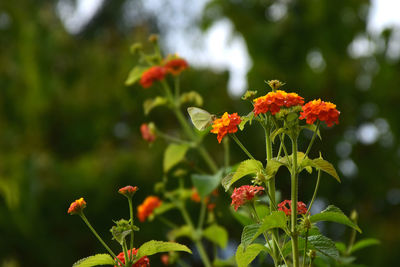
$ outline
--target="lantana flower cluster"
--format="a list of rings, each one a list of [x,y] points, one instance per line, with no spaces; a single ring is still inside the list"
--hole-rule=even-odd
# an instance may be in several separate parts
[[[152,214],[154,210],[162,204],[162,202],[158,197],[154,196],[148,196],[141,205],[138,206],[137,211],[137,216],[139,219],[139,221],[143,222]]]
[[[278,204],[278,210],[282,211],[288,216],[290,216],[292,212],[292,209],[291,200],[285,200]],[[306,214],[307,212],[307,208],[306,204],[300,201],[298,201],[297,204],[297,214],[299,215]]]
[[[217,138],[219,143],[221,143],[222,139],[225,135],[229,133],[234,133],[238,131],[237,126],[241,123],[241,119],[238,115],[237,113],[229,114],[226,111],[221,118],[214,120],[211,132],[217,134]]]
[[[234,191],[231,196],[232,199],[231,206],[234,206],[235,212],[241,206],[247,203],[253,199],[257,194],[260,194],[265,190],[264,187],[259,186],[255,186],[245,185],[238,188],[235,188]]]
[[[132,267],[146,267],[150,266],[150,262],[148,257],[147,256],[143,256],[145,257],[140,258],[136,263],[132,264]],[[125,259],[124,253],[122,252],[118,254],[117,257],[123,264],[126,264]],[[132,250],[128,250],[127,252],[128,256],[135,255],[138,253],[138,250],[134,248]],[[113,267],[119,267],[124,266],[120,264],[118,261],[118,266],[116,265]]]

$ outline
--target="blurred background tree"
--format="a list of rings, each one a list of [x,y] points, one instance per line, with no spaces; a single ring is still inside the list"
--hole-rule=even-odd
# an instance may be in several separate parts
[[[139,125],[148,119],[143,116],[142,101],[154,92],[144,90],[138,86],[126,89],[124,81],[135,60],[129,53],[130,44],[139,41],[145,43],[148,35],[155,32],[160,34],[164,52],[177,52],[188,59],[193,68],[183,77],[183,88],[199,91],[205,98],[205,109],[215,113],[238,111],[244,113],[251,108],[236,97],[247,88],[266,93],[264,80],[279,79],[287,83],[286,89],[299,92],[307,100],[319,97],[337,104],[342,113],[339,126],[323,131],[325,157],[338,167],[342,180],[340,185],[326,177],[321,187],[321,196],[314,205],[321,209],[330,202],[342,208],[347,213],[356,208],[364,237],[378,237],[383,244],[358,253],[359,262],[368,266],[395,266],[400,245],[400,211],[400,150],[398,140],[400,129],[397,107],[400,97],[400,46],[399,29],[391,28],[375,33],[368,29],[367,19],[371,11],[371,3],[366,0],[316,1],[295,0],[261,1],[252,0],[210,1],[155,1],[121,0],[76,1],[70,0],[48,1],[17,0],[0,2],[0,237],[0,266],[69,266],[78,259],[103,250],[79,220],[68,216],[66,211],[70,202],[83,195],[88,203],[87,213],[97,229],[110,239],[111,220],[126,216],[124,199],[118,196],[117,189],[127,184],[138,185],[141,189],[135,197],[138,202],[153,191],[153,185],[162,177],[161,162],[164,144],[158,141],[150,148],[140,138]],[[208,58],[198,43],[207,36],[208,48],[223,48],[220,31],[214,31],[217,25],[225,25],[225,31],[232,31],[227,40],[246,50],[238,56],[232,52],[229,62],[222,62],[217,58]],[[153,222],[142,225],[138,242],[154,238],[166,232]],[[176,124],[174,119],[161,110],[152,114],[150,119],[172,132]],[[348,228],[329,224],[322,228],[335,240],[348,238]],[[304,193],[299,197],[306,202],[311,197],[314,180],[304,180],[299,183]],[[284,172],[278,182],[283,198],[289,195],[288,180]],[[260,156],[264,153],[258,149],[261,139],[245,140],[251,151]],[[205,141],[218,157],[220,148],[213,135]],[[234,232],[230,216],[220,222],[230,227],[233,239],[241,234]],[[232,148],[235,161],[244,158],[239,150]],[[223,203],[229,204],[229,195],[221,194]],[[244,70],[248,73],[246,79],[237,82]],[[249,57],[241,62],[243,54]],[[258,129],[249,128],[256,134]]]

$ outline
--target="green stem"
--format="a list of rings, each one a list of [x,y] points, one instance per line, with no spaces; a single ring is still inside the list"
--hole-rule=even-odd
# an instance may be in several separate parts
[[[279,135],[280,141],[286,157],[287,157],[289,165],[290,163],[291,165],[289,155],[286,148],[284,141],[284,136]],[[278,129],[280,128],[275,118],[273,117],[272,116],[272,120],[276,128]]]
[[[229,138],[225,138],[223,139],[224,155],[224,165],[226,169],[229,167],[230,161],[230,151],[229,142]],[[225,171],[226,173],[226,170]]]
[[[114,253],[107,245],[98,234],[87,219],[83,212],[82,212],[79,214],[82,219],[92,232],[100,242],[106,249],[121,265],[122,266],[124,266],[124,264],[118,259]]]
[[[128,197],[129,208],[130,214],[130,220],[131,230],[130,247],[131,251],[133,248],[134,237],[133,224],[133,211],[132,198],[130,197]]]
[[[351,250],[354,244],[356,236],[356,232],[357,234],[356,230],[353,229],[351,233],[351,234],[348,246],[346,251],[346,255],[350,255],[351,254]]]
[[[251,154],[244,146],[236,136],[235,134],[232,134],[230,135],[232,138],[239,146],[246,154],[249,158],[255,160],[255,159]]]
[[[204,221],[205,217],[206,209],[206,203],[205,199],[202,199],[201,202],[200,214],[199,217],[197,229],[200,230],[203,228]]]
[[[278,242],[274,236],[273,239],[274,243],[275,241],[276,247],[277,247],[282,258],[286,266],[289,266],[287,263],[282,251],[280,247]]]
[[[291,174],[291,233],[292,249],[293,263],[293,267],[299,267],[299,257],[298,244],[297,221],[297,213],[298,191],[298,180],[297,157],[297,136],[291,136],[292,144],[292,148],[293,158]]]
[[[305,159],[309,153],[314,142],[318,131],[320,126],[320,122],[318,119],[317,123],[316,128],[313,134],[312,138],[304,155],[304,158],[302,159]]]
[[[193,142],[186,141],[164,133],[156,129],[156,135],[161,136],[159,137],[166,139],[164,140],[176,143],[189,145],[190,147],[194,147],[197,145]]]
[[[305,244],[303,257],[303,261],[302,266],[305,267],[306,261],[306,254],[307,250],[308,240],[309,229],[307,229],[305,237]]]
[[[129,265],[132,259],[130,258],[128,254],[126,241],[124,238],[123,242],[122,247],[124,255],[125,261],[125,266],[127,267],[131,266]]]
[[[156,218],[158,219],[167,226],[173,229],[175,229],[179,227],[179,226],[175,224],[169,220],[165,218],[165,217],[161,215],[157,215]]]
[[[313,195],[309,206],[306,214],[308,214],[309,213],[314,202],[317,194],[317,190],[318,192],[320,182],[321,170],[318,170],[317,182],[316,183]]]
[[[180,106],[180,81],[179,76],[175,76],[174,80],[175,94],[175,104],[176,106]]]

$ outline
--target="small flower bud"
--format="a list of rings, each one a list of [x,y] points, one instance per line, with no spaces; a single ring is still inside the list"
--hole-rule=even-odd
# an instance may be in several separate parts
[[[143,48],[141,43],[133,43],[135,44],[131,45],[130,50],[131,54],[134,54],[138,52]]]
[[[243,100],[247,100],[251,101],[256,97],[257,93],[257,91],[253,91],[247,90],[245,94],[240,98]]]
[[[358,214],[356,210],[353,210],[351,213],[350,218],[353,222],[357,222],[358,218]]]
[[[285,84],[286,83],[283,83],[278,80],[271,80],[267,82],[266,82],[271,88],[274,92],[276,90]]]
[[[312,259],[316,258],[316,251],[314,250],[308,250],[310,251],[306,254]]]
[[[81,199],[76,200],[72,203],[71,204],[68,210],[68,213],[71,215],[80,214],[86,206],[86,202],[85,202],[84,198],[79,198]]]
[[[157,43],[159,38],[157,34],[151,34],[148,39],[149,41],[149,42],[153,43]]]
[[[138,189],[138,187],[136,186],[132,187],[134,186],[126,186],[124,187],[119,189],[118,192],[123,195],[129,198],[132,198],[135,193]]]
[[[304,228],[310,230],[312,228],[312,224],[308,216],[304,218],[303,222]]]
[[[142,138],[149,143],[153,143],[156,139],[157,137],[154,123],[148,123],[150,124],[143,123],[140,128],[141,134],[142,134]]]

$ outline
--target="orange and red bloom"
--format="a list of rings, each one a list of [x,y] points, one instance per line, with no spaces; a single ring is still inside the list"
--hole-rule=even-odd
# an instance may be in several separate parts
[[[148,88],[152,86],[153,82],[163,80],[167,72],[165,68],[160,66],[153,66],[146,70],[142,75],[140,80],[140,84],[141,84],[143,88]]]
[[[154,142],[156,140],[157,136],[156,136],[154,128],[150,127],[151,123],[150,125],[145,123],[143,123],[140,128],[141,134],[142,134],[142,138],[146,141],[150,143]]]
[[[288,108],[293,106],[302,105],[304,104],[304,98],[295,93],[287,93],[281,90],[277,90],[276,92],[271,92],[264,96],[257,98],[253,100],[254,104],[254,108],[253,111],[255,116],[261,113],[266,113],[269,111],[273,115],[280,111],[281,107],[285,107]]]
[[[84,199],[85,198],[81,198],[77,200],[76,200],[72,203],[71,204],[68,210],[68,213],[72,215],[81,213],[84,208],[86,207],[86,203]]]
[[[264,188],[260,186],[255,186],[245,185],[238,188],[235,188],[234,191],[231,196],[232,199],[231,206],[233,205],[235,210],[236,212],[238,208],[254,198],[255,196],[265,190]]]
[[[146,267],[150,266],[149,260],[147,256],[143,256],[145,257],[140,258],[136,263],[132,264],[132,267]],[[124,265],[125,263],[125,257],[123,252],[122,252],[118,254],[117,257]],[[128,257],[132,255],[136,255],[138,251],[138,249],[133,248],[132,250],[128,250],[127,255],[128,253]],[[118,262],[118,265],[113,266],[116,267],[122,266],[120,262]]]
[[[189,65],[188,65],[187,61],[181,58],[171,58],[173,59],[169,59],[164,65],[166,72],[175,76],[179,75],[181,72],[188,68]]]
[[[123,195],[128,197],[132,197],[134,194],[138,189],[138,187],[136,186],[126,186],[124,187],[119,189],[118,192]]]
[[[214,120],[212,127],[211,133],[213,133],[217,134],[217,138],[219,143],[221,143],[222,139],[225,135],[229,133],[233,133],[237,132],[238,128],[237,127],[241,122],[241,118],[239,117],[237,113],[229,114],[226,111],[221,118]]]
[[[317,99],[319,100],[314,100],[309,102],[302,107],[303,111],[300,114],[299,119],[306,119],[306,124],[313,124],[317,119],[321,121],[325,121],[328,127],[332,127],[334,123],[339,124],[338,118],[341,113],[336,109],[336,105],[332,103],[328,102],[321,101],[321,99]]]
[[[278,204],[278,210],[280,211],[282,211],[288,216],[292,215],[291,214],[291,200],[285,200]],[[299,215],[308,213],[307,212],[307,208],[306,204],[300,201],[298,202],[297,203],[297,214]]]
[[[141,222],[144,222],[153,212],[155,208],[159,207],[162,203],[162,202],[158,197],[154,196],[148,196],[141,205],[138,206],[137,211],[137,216]]]

